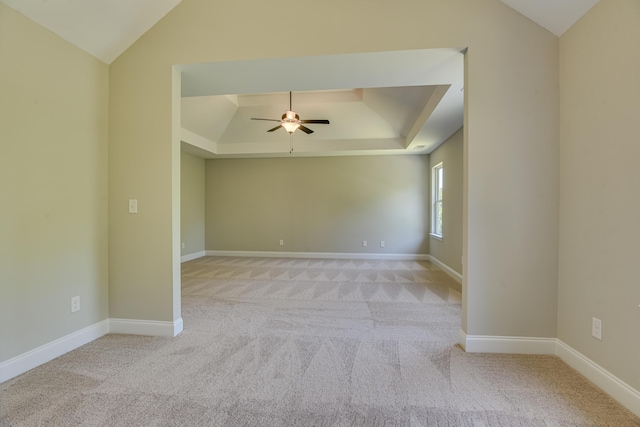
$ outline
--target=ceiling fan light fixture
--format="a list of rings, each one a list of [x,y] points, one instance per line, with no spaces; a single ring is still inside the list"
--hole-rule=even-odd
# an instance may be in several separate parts
[[[288,110],[282,117],[282,126],[287,132],[291,134],[300,127],[299,117],[294,111]]]
[[[289,133],[291,134],[292,133],[297,129],[299,128],[300,124],[295,122],[286,122],[286,121],[282,123],[282,127]]]
[[[290,135],[298,129],[307,134],[313,133],[313,131],[302,124],[309,124],[307,123],[318,124],[329,124],[329,120],[325,119],[304,120],[300,120],[300,117],[292,110],[291,103],[292,92],[289,92],[289,99],[290,103],[289,108],[282,116],[281,120],[262,118],[251,118],[251,120],[258,120],[279,122],[279,125],[271,129],[267,130],[267,132],[273,132],[283,127]]]

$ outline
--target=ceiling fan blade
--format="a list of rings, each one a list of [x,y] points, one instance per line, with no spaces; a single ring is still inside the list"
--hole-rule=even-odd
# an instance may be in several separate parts
[[[297,128],[304,132],[308,134],[310,134],[314,132],[314,131],[302,125],[301,125]]]
[[[279,125],[267,131],[268,132],[272,132],[282,127],[282,125]]]
[[[273,119],[257,118],[251,118],[251,120],[255,120],[268,121],[272,121],[279,122],[282,120]]]
[[[329,120],[323,119],[321,120],[300,120],[301,123],[310,124],[330,124]]]

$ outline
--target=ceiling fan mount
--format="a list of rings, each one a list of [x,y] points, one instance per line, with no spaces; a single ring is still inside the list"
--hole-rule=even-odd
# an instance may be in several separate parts
[[[330,124],[329,120],[323,119],[314,119],[300,120],[299,115],[292,111],[292,92],[289,92],[289,109],[282,116],[281,120],[260,118],[251,118],[251,120],[273,121],[281,123],[279,125],[271,129],[267,130],[267,132],[273,132],[283,127],[290,135],[298,129],[308,134],[315,132],[304,125],[305,124]]]

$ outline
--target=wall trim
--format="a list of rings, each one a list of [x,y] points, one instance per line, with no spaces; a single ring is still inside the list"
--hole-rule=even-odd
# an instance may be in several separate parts
[[[590,359],[560,340],[557,340],[557,350],[556,355],[561,358],[564,362],[584,376],[640,418],[640,392],[629,385]]]
[[[340,253],[318,252],[286,252],[264,251],[229,251],[207,250],[205,256],[224,256],[247,257],[261,257],[284,258],[307,258],[320,259],[324,258],[331,259],[353,259],[376,260],[430,260],[430,256],[425,254],[400,254],[378,253]]]
[[[460,328],[458,335],[458,343],[462,349],[466,352],[467,352],[466,345],[467,336],[465,332],[461,329]]]
[[[462,285],[462,275],[435,257],[431,255],[429,255],[429,260],[434,264],[435,264],[457,282]]]
[[[172,322],[137,320],[133,319],[107,319],[62,337],[10,359],[0,364],[0,383],[7,381],[30,370],[50,361],[68,352],[76,349],[94,340],[110,333],[174,337],[183,331],[183,319],[180,318]]]
[[[116,334],[126,334],[139,335],[154,336],[173,337],[179,334],[183,329],[183,321],[181,317],[175,321],[158,321],[131,319],[118,319],[111,318],[109,321],[109,332]]]
[[[558,356],[561,360],[584,376],[609,395],[636,415],[640,417],[640,392],[629,385],[590,359],[557,338],[517,337],[487,336],[476,336],[468,335],[462,330],[459,330],[459,344],[468,353],[504,353],[541,355],[545,354]]]
[[[521,337],[501,336],[477,336],[465,334],[459,338],[465,341],[461,345],[465,351],[471,353],[498,353],[521,354],[544,355],[556,355],[556,338]]]
[[[200,251],[194,253],[181,256],[181,263],[182,263],[206,256],[206,252],[204,251]]]
[[[0,363],[0,383],[2,383],[67,353],[109,333],[109,320],[107,319],[89,326],[55,340]]]

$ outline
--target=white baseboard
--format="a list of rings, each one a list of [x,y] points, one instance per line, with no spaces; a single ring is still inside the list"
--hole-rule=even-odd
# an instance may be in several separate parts
[[[435,264],[444,271],[451,277],[455,280],[460,284],[462,284],[462,275],[454,270],[450,267],[435,257],[431,255],[429,255],[429,260],[434,264]]]
[[[467,352],[474,353],[498,353],[521,354],[552,355],[556,355],[556,339],[552,338],[493,336],[473,336],[465,335],[465,343],[463,347]]]
[[[300,258],[323,259],[353,259],[376,260],[430,260],[429,255],[419,254],[402,254],[368,253],[340,253],[318,252],[286,252],[264,251],[228,251],[206,250],[206,256],[223,256],[246,257],[260,257],[283,258]]]
[[[557,350],[556,355],[562,359],[567,364],[580,373],[636,415],[640,417],[640,391],[635,389],[565,343],[561,340],[557,340]]]
[[[181,316],[180,318],[173,322],[173,335],[174,337],[183,332],[184,326],[183,320]]]
[[[465,332],[461,329],[459,330],[458,339],[458,343],[462,348],[466,353],[467,351],[466,346],[467,340],[467,336]]]
[[[519,337],[484,336],[470,336],[460,329],[459,336],[459,343],[466,352],[475,353],[496,353],[529,354],[539,355],[543,354],[556,355],[568,365],[583,375],[601,389],[636,415],[640,417],[640,392],[624,382],[608,371],[559,339],[553,338]]]
[[[168,321],[157,321],[130,319],[113,319],[109,319],[109,332],[117,334],[128,334],[137,335],[156,336],[173,337],[179,334],[183,329],[183,322],[182,318],[172,322]]]
[[[181,256],[181,263],[189,261],[202,257],[206,255],[206,252],[204,251],[201,251]]]
[[[108,319],[84,328],[17,356],[4,362],[0,363],[0,383],[4,382],[75,349],[109,333],[109,321]]]
[[[0,383],[4,382],[86,344],[109,333],[174,337],[183,331],[183,318],[179,319],[173,322],[149,321],[130,319],[107,319],[60,338],[17,356],[4,362],[0,363]]]

